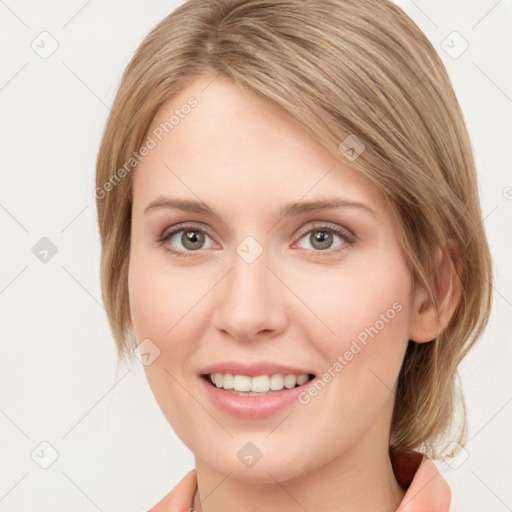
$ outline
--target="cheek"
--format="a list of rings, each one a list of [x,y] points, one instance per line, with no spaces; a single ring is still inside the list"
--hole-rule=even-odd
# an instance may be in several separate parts
[[[310,424],[309,428],[315,438],[336,440],[320,449],[319,458],[328,457],[331,450],[336,450],[355,442],[379,417],[383,430],[388,428],[379,412],[385,406],[390,414],[394,397],[393,390],[405,353],[408,341],[409,320],[411,312],[409,274],[406,267],[399,264],[394,268],[367,266],[363,272],[356,268],[334,274],[303,282],[304,294],[307,290],[308,305],[318,316],[323,324],[312,314],[304,321],[303,326],[308,338],[323,362],[316,389],[312,386],[301,399],[308,417],[323,417],[324,421]],[[317,286],[305,288],[314,281]],[[293,426],[300,430],[300,422]],[[321,337],[317,336],[319,331],[325,334]]]
[[[172,425],[179,428],[176,424],[182,414],[175,414],[176,411],[183,411],[190,407],[190,398],[184,389],[186,381],[195,370],[191,365],[192,356],[207,326],[207,317],[204,311],[204,302],[200,300],[208,291],[207,283],[192,276],[189,269],[150,264],[141,256],[134,254],[130,261],[128,280],[130,311],[134,332],[139,343],[147,339],[156,347],[157,355],[151,363],[143,365],[148,382],[157,401]]]
[[[327,274],[308,277],[302,284],[308,306],[315,315],[309,315],[309,338],[318,352],[322,354],[326,370],[337,362],[333,373],[346,375],[341,379],[336,379],[339,385],[346,379],[363,386],[361,390],[382,380],[382,385],[392,388],[401,365],[408,341],[411,311],[411,293],[410,274],[402,259],[390,257],[388,261],[380,261],[378,265],[366,264],[364,268],[348,268]],[[313,281],[316,287],[310,286]]]
[[[135,332],[139,336],[153,338],[161,343],[160,350],[167,351],[170,345],[174,348],[185,345],[178,338],[182,335],[191,334],[190,326],[198,326],[197,320],[201,310],[201,298],[206,292],[204,280],[198,280],[196,274],[191,275],[190,269],[167,266],[160,261],[153,264],[149,258],[135,254],[130,263],[128,279],[130,310]]]

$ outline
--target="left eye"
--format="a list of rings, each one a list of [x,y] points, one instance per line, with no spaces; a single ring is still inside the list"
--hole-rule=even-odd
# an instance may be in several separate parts
[[[312,248],[317,251],[324,251],[344,245],[349,243],[348,235],[334,228],[321,228],[323,227],[310,230],[301,237],[301,240],[305,239],[313,246],[309,248],[305,247],[308,249]],[[335,238],[341,239],[341,242],[333,246]]]

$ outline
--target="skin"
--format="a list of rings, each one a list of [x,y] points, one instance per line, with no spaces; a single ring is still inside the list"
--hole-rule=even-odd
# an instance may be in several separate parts
[[[409,339],[425,342],[447,321],[425,305],[425,291],[413,287],[411,275],[400,247],[398,231],[383,195],[341,157],[337,159],[311,137],[310,132],[286,113],[244,93],[226,79],[207,77],[195,81],[161,108],[149,130],[154,129],[193,95],[199,104],[141,161],[134,176],[129,276],[130,326],[139,342],[149,337],[161,353],[145,370],[152,391],[171,427],[194,454],[203,511],[239,510],[294,511],[395,511],[406,492],[396,483],[388,453],[389,437],[395,385]],[[270,360],[310,369],[320,377],[350,346],[359,333],[376,322],[396,302],[403,307],[306,406],[296,402],[266,419],[242,419],[217,409],[200,386],[198,371],[208,364],[229,360],[251,361]],[[279,210],[285,203],[335,197],[362,202],[375,211],[373,215],[361,208],[344,208],[280,217]],[[144,213],[147,204],[163,195],[203,201],[220,214],[222,221],[212,216],[163,208]],[[160,245],[156,240],[163,231],[182,222],[194,223],[185,229],[206,232],[203,244],[183,246],[182,232]],[[353,245],[332,232],[332,246],[323,249],[311,230],[331,227],[349,230],[357,237]],[[264,250],[251,265],[237,254],[236,247],[250,234]],[[245,467],[235,455],[249,441],[264,455],[252,468]],[[171,247],[190,256],[181,258],[164,250]]]

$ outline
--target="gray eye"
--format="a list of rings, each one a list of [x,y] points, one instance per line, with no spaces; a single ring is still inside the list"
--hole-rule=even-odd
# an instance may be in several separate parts
[[[182,247],[177,246],[179,250],[191,251],[195,251],[203,248],[207,235],[200,230],[192,229],[189,228],[180,230],[174,233],[170,240],[171,244],[176,247],[178,240]]]
[[[315,250],[322,251],[340,246],[345,242],[342,236],[336,233],[331,229],[318,228],[311,230],[300,239],[306,239],[311,245],[311,247],[304,247],[308,249],[312,248]],[[333,245],[335,237],[342,241],[336,245]]]

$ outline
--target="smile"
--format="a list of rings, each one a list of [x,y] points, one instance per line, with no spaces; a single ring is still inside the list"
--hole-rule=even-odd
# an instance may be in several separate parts
[[[284,389],[291,389],[304,384],[315,377],[311,374],[302,374],[296,375],[290,374],[286,375],[280,374],[250,376],[244,375],[235,375],[228,373],[216,373],[204,375],[211,385],[242,396],[256,396],[268,393],[281,391]]]
[[[199,380],[206,395],[212,404],[220,411],[244,419],[254,420],[269,417],[294,404],[299,405],[298,399],[300,394],[304,392],[314,379],[314,374],[283,375],[279,374],[252,376],[214,373],[216,374],[203,374]],[[224,389],[226,385],[229,389]]]

